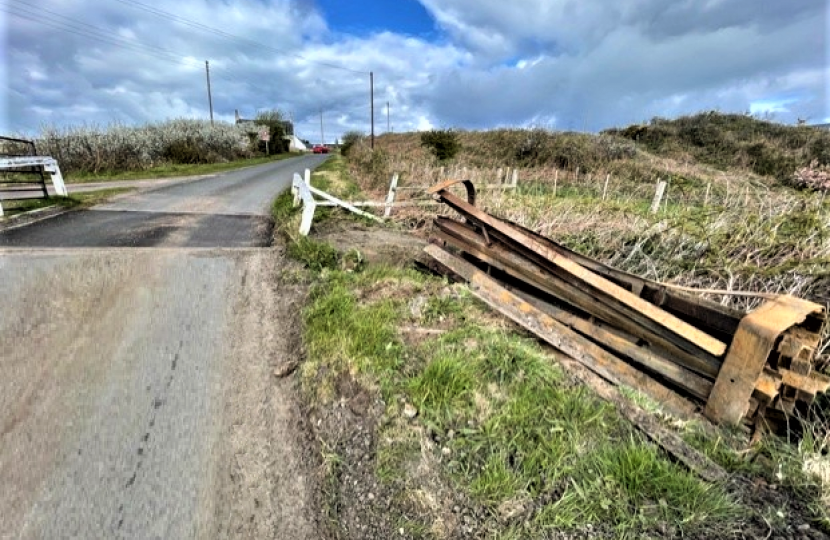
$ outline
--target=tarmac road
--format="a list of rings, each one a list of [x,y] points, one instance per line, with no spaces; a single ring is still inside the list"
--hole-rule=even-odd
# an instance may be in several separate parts
[[[311,155],[130,195],[103,206],[0,232],[0,253],[0,427],[0,538],[321,538],[315,508],[314,467],[299,426],[302,419],[290,380],[275,380],[272,373],[279,365],[296,363],[298,353],[297,292],[277,279],[283,263],[277,250],[250,248],[267,245],[271,230],[267,218],[270,201],[289,184],[293,172],[319,165],[321,158]]]
[[[318,166],[327,157],[311,155],[284,160],[265,165],[241,169],[205,178],[182,182],[125,196],[83,212],[70,212],[33,225],[0,232],[0,246],[16,247],[251,247],[267,245],[271,233],[270,203],[277,194],[290,186],[293,173]]]

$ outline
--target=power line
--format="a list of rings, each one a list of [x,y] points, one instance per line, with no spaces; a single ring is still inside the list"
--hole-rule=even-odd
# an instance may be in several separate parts
[[[226,39],[245,43],[269,50],[283,55],[292,56],[304,60],[308,62],[335,69],[346,71],[357,74],[367,75],[368,72],[356,70],[339,65],[321,61],[313,60],[299,54],[283,49],[279,49],[263,43],[229,33],[177,15],[142,3],[134,0],[115,0],[121,3],[155,15],[168,20],[171,19],[191,27],[197,29],[211,33]]]
[[[0,10],[19,18],[31,21],[53,29],[58,30],[82,37],[95,40],[129,50],[137,51],[152,57],[188,67],[195,67],[199,61],[186,55],[176,53],[168,49],[144,44],[140,42],[127,40],[100,28],[46,9],[37,8],[42,11],[53,15],[46,15],[21,6],[13,6],[6,3],[1,3]],[[212,74],[216,77],[232,83],[241,83],[252,88],[269,92],[274,90],[251,82],[241,75],[231,72],[229,76],[222,73],[222,67],[218,74],[215,65]],[[12,0],[24,5],[34,7],[20,0]]]
[[[61,16],[54,17],[46,15],[24,8],[3,3],[0,7],[1,10],[14,16],[34,22],[51,28],[80,36],[97,40],[109,44],[148,54],[160,59],[192,67],[194,61],[183,55],[178,55],[168,50],[157,47],[149,46],[136,42],[126,40],[87,24],[67,17]],[[72,22],[65,22],[59,19],[65,19]],[[90,27],[89,31],[84,27]],[[22,12],[15,10],[24,10]]]

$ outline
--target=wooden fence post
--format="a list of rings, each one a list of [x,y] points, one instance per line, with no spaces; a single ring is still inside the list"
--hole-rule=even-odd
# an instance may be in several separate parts
[[[555,172],[554,182],[553,193],[553,197],[556,198],[557,191],[558,175],[558,169],[556,169]]]
[[[608,185],[610,177],[610,174],[607,174],[605,181],[603,190],[602,199],[604,201],[606,200],[607,192]]]
[[[389,189],[387,197],[385,203],[384,217],[390,217],[396,195],[397,188],[397,184],[399,179],[398,173],[395,173],[392,178]]]
[[[704,207],[708,206],[709,197],[710,193],[711,183],[707,183],[707,186],[705,194],[704,203]]]
[[[518,179],[518,169],[514,167],[511,180],[511,184],[510,184],[512,188],[516,188],[517,187]]]

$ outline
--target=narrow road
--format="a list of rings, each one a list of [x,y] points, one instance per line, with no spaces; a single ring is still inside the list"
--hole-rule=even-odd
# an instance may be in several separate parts
[[[267,245],[270,239],[270,204],[276,194],[289,187],[294,173],[317,166],[325,160],[326,156],[306,156],[229,172],[206,178],[182,182],[126,196],[108,204],[99,205],[87,212],[71,212],[29,227],[0,232],[0,246],[16,247],[255,247]]]
[[[297,315],[302,291],[279,278],[285,264],[277,250],[257,248],[269,245],[271,226],[268,216],[270,200],[289,185],[293,173],[322,163],[321,157],[307,156],[133,194],[99,207],[0,232],[0,339],[0,538],[320,538],[314,477],[316,463],[305,438],[293,380],[273,377],[274,368],[297,362],[300,342]]]

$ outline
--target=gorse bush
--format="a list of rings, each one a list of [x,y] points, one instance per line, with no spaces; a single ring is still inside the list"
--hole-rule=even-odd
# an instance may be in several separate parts
[[[461,146],[457,132],[451,129],[444,130],[430,130],[421,134],[421,145],[427,148],[441,161],[452,159],[458,152]]]
[[[808,166],[814,160],[820,165],[830,165],[830,133],[807,126],[789,126],[761,120],[745,115],[707,112],[671,120],[659,118],[652,119],[649,124],[608,130],[603,133],[630,139],[639,143],[652,153],[668,157],[679,158],[690,155],[699,161],[723,170],[731,168],[746,168],[757,174],[774,178],[788,184],[796,168]]]
[[[538,129],[528,130],[497,130],[491,133],[497,145],[501,147],[508,163],[521,166],[551,165],[562,169],[573,169],[578,166],[587,172],[599,169],[612,161],[631,158],[637,154],[634,144],[623,138],[611,136],[596,136],[588,134],[568,132],[562,133]]]
[[[228,123],[218,122],[212,127],[208,121],[184,119],[177,119],[160,123],[141,126],[126,126],[119,124],[112,124],[106,127],[86,126],[65,128],[45,127],[36,141],[39,153],[50,155],[58,160],[62,171],[69,174],[77,172],[92,173],[115,171],[141,170],[165,163],[210,163],[227,161],[251,156],[251,149],[245,128]]]
[[[341,152],[344,156],[348,156],[349,152],[353,146],[363,138],[364,134],[358,131],[349,131],[343,135],[342,140],[341,148]]]

